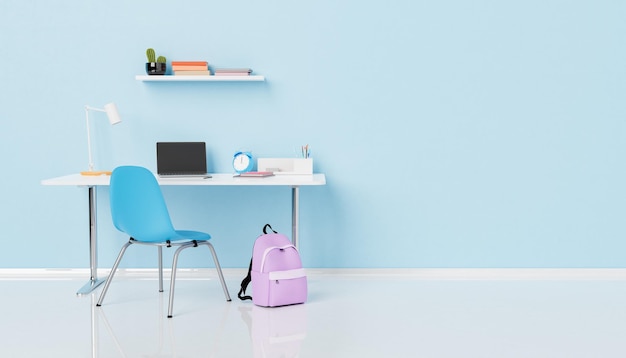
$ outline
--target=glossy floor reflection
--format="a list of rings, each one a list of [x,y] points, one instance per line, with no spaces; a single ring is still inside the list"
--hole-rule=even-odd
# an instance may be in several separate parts
[[[309,277],[309,300],[306,304],[270,309],[239,301],[235,296],[241,278],[226,276],[234,301],[226,303],[217,279],[180,279],[177,284],[173,319],[167,319],[167,292],[158,294],[156,279],[121,278],[113,283],[102,308],[95,308],[96,295],[78,297],[73,294],[82,284],[82,280],[38,280],[0,279],[0,301],[3,312],[0,328],[0,356],[7,357],[348,357],[623,357],[626,351],[626,280],[431,280],[411,278],[322,275]]]

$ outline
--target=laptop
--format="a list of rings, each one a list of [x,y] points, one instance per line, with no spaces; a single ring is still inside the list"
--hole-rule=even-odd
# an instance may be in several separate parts
[[[207,171],[206,148],[205,142],[156,142],[157,158],[157,174],[163,178],[174,178],[197,177],[209,178],[211,177]]]

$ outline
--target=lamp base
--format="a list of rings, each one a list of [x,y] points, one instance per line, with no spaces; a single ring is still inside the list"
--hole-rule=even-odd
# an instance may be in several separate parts
[[[84,176],[94,176],[107,175],[111,175],[112,172],[110,171],[84,171],[79,173]]]

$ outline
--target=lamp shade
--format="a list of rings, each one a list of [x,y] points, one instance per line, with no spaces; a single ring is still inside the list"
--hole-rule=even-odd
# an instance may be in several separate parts
[[[104,109],[108,117],[110,124],[113,125],[117,124],[121,122],[121,120],[117,107],[114,103],[110,103],[105,105],[104,104]]]

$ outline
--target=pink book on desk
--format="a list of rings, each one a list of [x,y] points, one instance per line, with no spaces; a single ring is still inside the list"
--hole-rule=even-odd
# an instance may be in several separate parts
[[[263,177],[272,176],[274,175],[273,172],[265,171],[255,171],[251,172],[245,172],[238,175],[238,176],[243,177]]]

